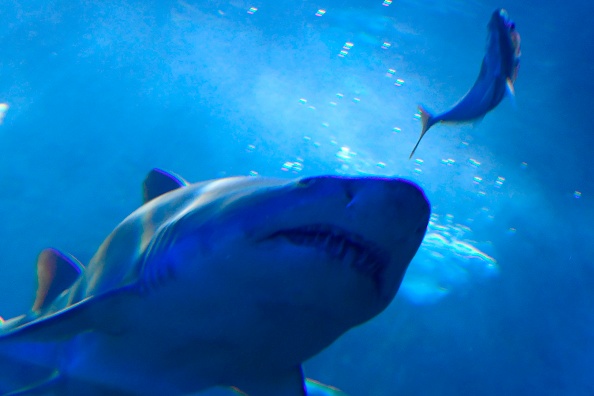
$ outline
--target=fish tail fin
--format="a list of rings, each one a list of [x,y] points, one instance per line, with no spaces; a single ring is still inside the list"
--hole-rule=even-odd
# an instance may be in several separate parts
[[[425,134],[432,125],[433,124],[431,121],[433,117],[431,113],[424,108],[421,104],[418,108],[421,118],[422,128],[420,136],[409,157],[409,161],[411,159],[415,152],[421,140]]]

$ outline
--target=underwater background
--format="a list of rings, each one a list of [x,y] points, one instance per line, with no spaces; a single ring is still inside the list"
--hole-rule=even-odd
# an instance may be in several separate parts
[[[436,395],[481,394],[594,395],[594,190],[592,114],[594,82],[594,2],[587,1],[560,2],[527,0],[522,2],[409,0],[153,1],[108,0],[104,1],[0,0],[0,313],[5,319],[29,310],[35,293],[35,258],[47,246],[64,249],[86,263],[109,232],[141,203],[141,182],[152,167],[166,168],[194,181],[234,175],[296,177],[326,174],[399,176],[413,180],[424,188],[434,210],[426,239],[410,267],[397,298],[383,314],[349,333],[305,365],[306,376],[338,387],[352,395]],[[412,160],[407,158],[420,133],[417,104],[441,111],[453,105],[475,81],[484,52],[487,23],[494,9],[506,7],[522,38],[522,55],[514,103],[507,98],[477,125],[434,126],[423,140]],[[202,395],[231,394],[225,391],[208,391]]]

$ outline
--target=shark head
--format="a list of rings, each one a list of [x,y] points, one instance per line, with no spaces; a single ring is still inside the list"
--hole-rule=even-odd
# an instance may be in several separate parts
[[[374,316],[386,307],[396,294],[408,265],[417,250],[426,230],[430,208],[422,192],[410,182],[396,179],[327,177],[314,177],[299,180],[247,197],[236,202],[237,210],[230,206],[228,215],[243,213],[234,218],[235,227],[215,227],[219,229],[235,229],[236,244],[250,245],[242,249],[245,257],[255,256],[244,268],[257,279],[274,284],[261,289],[271,291],[277,300],[286,293],[286,301],[295,304],[298,300],[310,309],[322,309],[325,315],[347,323],[360,323]]]
[[[405,180],[390,178],[355,178],[326,176],[306,178],[292,181],[251,177],[224,179],[197,186],[196,198],[174,221],[170,221],[154,239],[153,248],[148,247],[144,265],[148,285],[154,285],[155,293],[170,293],[176,296],[166,300],[187,301],[185,315],[199,319],[198,329],[205,330],[207,323],[217,328],[215,344],[234,345],[247,357],[253,353],[278,366],[296,365],[320,351],[349,329],[370,319],[385,309],[395,296],[408,266],[424,237],[430,213],[428,201],[417,186]],[[177,191],[156,199],[153,205],[160,207],[163,200],[173,200],[184,191]],[[159,280],[159,274],[167,273],[172,280]],[[168,263],[166,272],[160,269],[164,262]],[[237,361],[234,367],[242,367]]]

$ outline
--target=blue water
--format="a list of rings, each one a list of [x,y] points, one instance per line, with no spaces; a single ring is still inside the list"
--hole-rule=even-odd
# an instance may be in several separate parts
[[[81,2],[36,0],[4,1],[0,3],[0,279],[0,316],[9,317],[28,311],[35,292],[35,258],[48,245],[67,250],[86,262],[112,228],[140,204],[140,182],[151,167],[170,169],[193,181],[230,175],[301,176],[325,174],[367,174],[394,175],[414,180],[426,190],[434,211],[431,227],[395,301],[383,314],[351,332],[305,365],[307,376],[339,387],[352,395],[439,395],[480,394],[594,395],[594,187],[591,154],[594,144],[591,123],[594,83],[592,40],[594,3],[584,1],[563,5],[549,0],[500,3],[489,1],[335,1],[130,1]],[[418,102],[442,111],[457,101],[474,82],[482,60],[488,19],[497,7],[506,7],[522,38],[522,55],[514,105],[507,99],[478,125],[435,126],[425,137],[412,161],[407,158],[421,130],[415,115]]]

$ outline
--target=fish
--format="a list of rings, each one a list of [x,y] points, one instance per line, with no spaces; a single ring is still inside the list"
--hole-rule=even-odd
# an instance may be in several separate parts
[[[4,321],[0,326],[0,395],[54,394],[59,395],[184,395],[222,386],[252,396],[345,395],[342,391],[304,377],[302,363],[327,347],[345,332],[373,318],[386,308],[398,291],[404,275],[425,234],[430,214],[430,203],[420,187],[404,178],[319,176],[291,180],[249,176],[190,183],[178,175],[159,169],[151,170],[143,183],[144,203],[121,222],[107,237],[85,266],[72,255],[50,247],[41,252],[37,261],[38,291],[31,311]]]
[[[420,105],[419,109],[422,125],[421,134],[409,157],[411,159],[423,137],[430,128],[437,123],[448,122],[454,123],[480,121],[487,113],[495,108],[502,100],[506,93],[513,98],[515,94],[514,84],[518,75],[521,52],[520,45],[520,36],[513,21],[509,17],[506,9],[496,9],[493,14],[487,26],[488,32],[486,51],[477,80],[468,92],[450,109],[443,113],[435,115],[428,111],[424,106]]]

